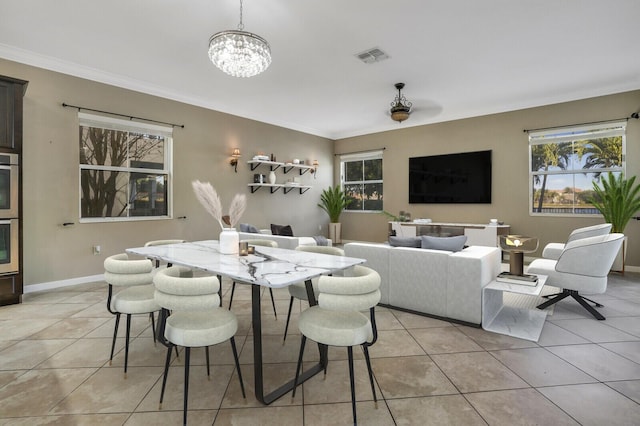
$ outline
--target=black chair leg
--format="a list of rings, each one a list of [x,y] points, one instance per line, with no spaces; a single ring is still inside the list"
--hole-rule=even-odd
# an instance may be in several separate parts
[[[207,345],[205,348],[206,361],[207,365],[207,375],[209,379],[210,377],[210,363],[209,348]]]
[[[301,343],[298,360],[296,370],[294,381],[294,384],[292,392],[292,401],[295,397],[295,395],[298,382],[299,374],[301,369],[304,351],[306,340],[306,336],[302,335]]]
[[[126,331],[125,352],[124,374],[125,379],[127,374],[128,360],[129,346],[130,334],[131,318],[131,314],[127,314],[126,321]]]
[[[167,348],[167,354],[165,364],[163,379],[160,398],[159,405],[159,409],[161,409],[165,390],[167,379],[169,369],[170,361],[172,351],[172,347],[170,344]]]
[[[589,302],[590,302],[597,307],[603,307],[605,306],[589,298],[583,296],[579,296],[583,299]]]
[[[245,389],[244,388],[243,380],[240,367],[238,355],[234,337],[231,337],[230,340],[234,357],[234,359],[236,366],[240,383],[242,394],[244,399],[245,398],[246,399]]]
[[[572,297],[579,303],[590,313],[598,320],[605,320],[605,317],[596,310],[592,306],[587,303],[588,302],[576,292],[571,294]]]
[[[353,354],[353,350],[351,346],[348,347],[348,361],[349,365],[350,383],[351,391],[352,409],[354,425],[357,425],[356,404],[355,390],[354,367]]]
[[[186,426],[187,424],[187,419],[188,397],[189,378],[190,356],[190,347],[185,347],[185,359],[184,382],[184,386],[183,409],[183,424]]]
[[[289,307],[287,317],[284,334],[283,340],[283,344],[284,344],[287,336],[288,328],[290,320],[291,312],[292,312],[292,308],[294,301],[294,299],[293,295],[290,299]]]
[[[373,396],[373,398],[377,409],[377,398],[374,383],[373,373],[372,371],[370,359],[367,345],[366,344],[362,345],[362,346],[368,370],[369,377]]]
[[[544,309],[562,300],[570,295],[568,292],[564,291],[564,292],[557,295],[553,298],[537,306],[538,309]]]
[[[273,292],[271,287],[269,287],[269,290],[272,304],[274,312],[275,319],[277,320],[277,314],[276,309]]]
[[[233,300],[235,290],[236,286],[236,282],[234,281],[232,284],[232,288],[231,292],[229,305],[228,309],[231,310],[231,308]]]
[[[112,343],[110,357],[109,364],[111,366],[114,353],[115,346],[117,335],[119,324],[120,316],[120,312],[116,314],[114,331]]]
[[[152,325],[152,331],[154,343],[154,347],[156,344],[156,332],[155,321],[153,312],[151,312],[149,313]]]

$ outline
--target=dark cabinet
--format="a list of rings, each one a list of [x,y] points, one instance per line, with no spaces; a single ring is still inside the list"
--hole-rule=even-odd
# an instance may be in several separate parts
[[[10,209],[0,209],[0,224],[2,228],[0,237],[0,305],[14,304],[21,302],[23,292],[22,207],[22,168],[23,110],[23,99],[28,82],[10,77],[0,76],[0,169],[7,172],[0,181],[0,194],[15,194],[9,198],[13,201],[14,207]],[[14,206],[17,199],[17,208]]]
[[[0,149],[5,148],[14,152],[21,151],[22,147],[22,124],[23,96],[27,86],[26,81],[0,76]]]

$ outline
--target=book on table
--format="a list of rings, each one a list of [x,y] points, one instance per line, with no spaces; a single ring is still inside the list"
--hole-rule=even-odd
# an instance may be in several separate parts
[[[508,272],[502,272],[496,277],[496,281],[501,282],[523,285],[532,286],[536,286],[538,283],[538,276],[534,275],[527,274],[519,275],[512,274]]]

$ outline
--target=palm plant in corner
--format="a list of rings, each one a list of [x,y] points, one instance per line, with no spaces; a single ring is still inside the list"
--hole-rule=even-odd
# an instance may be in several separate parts
[[[601,187],[594,180],[593,187],[595,195],[589,200],[595,208],[599,210],[606,222],[612,224],[612,233],[624,233],[627,224],[640,209],[640,184],[634,185],[636,177],[625,179],[621,172],[617,177],[612,173],[608,173],[608,175],[601,178]],[[624,272],[624,264],[627,241],[626,235],[620,252],[614,263],[613,270]]]
[[[337,185],[334,187],[329,187],[323,190],[321,194],[319,206],[321,208],[328,214],[330,220],[329,229],[329,238],[335,243],[341,243],[341,225],[339,221],[340,215],[347,205],[346,193]]]
[[[221,230],[219,241],[221,254],[238,254],[239,248],[239,235],[235,227],[238,223],[246,207],[246,196],[243,194],[236,194],[231,203],[228,216],[228,223],[229,227],[225,227],[223,221],[225,218],[222,213],[222,206],[220,198],[217,192],[209,182],[203,183],[196,179],[192,184],[196,197],[210,215],[219,223]]]

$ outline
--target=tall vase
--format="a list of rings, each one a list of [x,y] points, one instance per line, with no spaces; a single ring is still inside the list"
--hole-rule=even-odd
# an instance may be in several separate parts
[[[219,237],[220,253],[223,254],[239,254],[239,234],[235,228],[223,228],[222,232],[221,232]]]
[[[270,171],[268,178],[269,183],[272,184],[272,185],[276,183],[276,176],[274,171]]]

